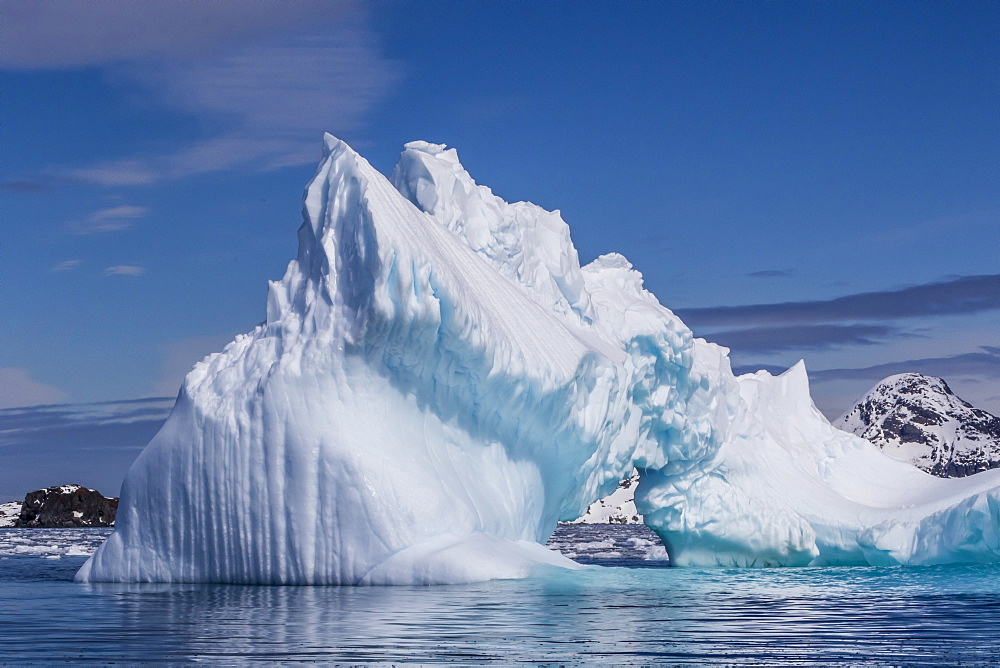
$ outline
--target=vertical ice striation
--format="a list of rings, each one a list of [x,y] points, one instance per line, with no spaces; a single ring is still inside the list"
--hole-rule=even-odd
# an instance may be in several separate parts
[[[461,238],[419,210],[345,144],[327,136],[325,158],[306,191],[298,257],[269,291],[267,323],[199,364],[186,379],[171,418],[128,473],[116,532],[80,573],[82,579],[304,583],[444,582],[523,575],[534,562],[571,563],[540,547],[559,519],[582,511],[597,493],[607,492],[631,461],[629,426],[607,409],[625,381],[621,352],[607,342],[573,329],[515,285]],[[581,480],[581,472],[601,469],[601,477]]]
[[[442,583],[525,576],[539,564],[574,566],[542,546],[558,520],[575,519],[637,465],[641,474],[635,502],[678,565],[788,565],[814,563],[923,563],[998,559],[999,471],[955,481],[937,480],[884,456],[867,442],[832,428],[810,403],[804,366],[781,375],[732,376],[726,350],[697,338],[643,286],[641,277],[621,255],[607,254],[582,268],[562,217],[529,203],[508,204],[471,179],[453,150],[423,142],[408,143],[389,181],[344,143],[327,135],[323,161],[306,190],[298,256],[269,288],[266,323],[198,364],[186,378],[170,418],[133,466],[124,482],[116,530],[78,574],[79,580],[332,584]]]

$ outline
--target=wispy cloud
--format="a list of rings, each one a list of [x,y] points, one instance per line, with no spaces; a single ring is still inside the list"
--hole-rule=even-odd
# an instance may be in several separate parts
[[[771,278],[780,278],[791,277],[795,275],[795,271],[791,269],[777,270],[779,269],[772,269],[768,270],[762,270],[748,273],[746,275],[750,277],[766,279]]]
[[[174,401],[174,397],[156,397],[134,400],[85,404],[64,404],[0,409],[0,449],[3,465],[0,469],[0,501],[22,498],[28,491],[56,484],[79,483],[99,490],[106,495],[117,495],[124,475],[132,462],[163,424]]]
[[[178,60],[129,71],[132,78],[160,93],[166,102],[226,128],[216,135],[183,147],[173,154],[129,159],[71,171],[71,177],[107,184],[123,185],[147,183],[237,167],[262,171],[310,163],[317,159],[322,131],[345,133],[357,130],[372,107],[385,97],[399,78],[398,67],[378,55],[373,34],[359,26],[333,27],[325,35],[288,44],[254,45],[208,61]]]
[[[49,403],[42,405],[18,405],[0,408],[0,418],[3,426],[0,430],[0,445],[7,445],[14,434],[22,435],[72,427],[115,424],[155,419],[162,421],[166,418],[176,396],[163,396],[123,400],[74,404],[70,403]]]
[[[3,4],[4,26],[4,47],[0,54],[0,66],[17,70],[68,69],[125,61],[202,57],[220,50],[312,22],[321,25],[355,15],[358,9],[356,3],[319,0],[254,0],[213,0],[209,2],[184,2],[156,0],[131,0],[127,2],[81,3],[75,0],[46,0],[42,2],[21,2],[5,0]]]
[[[116,265],[108,267],[104,270],[104,274],[108,276],[123,276],[136,277],[145,274],[147,270],[143,265]]]
[[[897,374],[914,372],[948,379],[960,377],[969,377],[987,381],[991,380],[1000,382],[1000,350],[989,346],[981,346],[982,352],[972,352],[949,356],[934,357],[895,361],[871,366],[856,368],[835,368],[815,370],[809,369],[809,376],[812,381],[817,383],[842,380],[859,380],[874,383],[888,376]],[[738,375],[764,370],[774,374],[785,372],[786,367],[779,365],[737,365],[732,371]]]
[[[769,353],[788,350],[824,350],[847,345],[871,345],[906,336],[913,336],[893,327],[884,325],[862,324],[843,325],[833,324],[813,324],[770,327],[763,327],[715,332],[711,336],[712,341],[739,351],[741,353]]]
[[[76,259],[70,259],[72,260],[67,260],[57,263],[51,267],[52,271],[56,271],[59,272],[72,270],[78,267],[82,264],[82,260]]]
[[[686,309],[675,311],[690,327],[715,327],[759,325],[780,325],[858,321],[880,321],[938,315],[967,314],[1000,309],[1000,275],[962,276],[955,279],[899,289],[850,295],[830,300]]]
[[[809,373],[816,381],[847,380],[865,380],[875,382],[887,376],[900,373],[915,372],[947,379],[957,377],[973,377],[983,380],[989,379],[1000,382],[1000,355],[983,352],[972,352],[951,356],[926,358],[893,362],[860,368],[827,369]]]
[[[66,396],[63,391],[55,387],[33,379],[29,371],[25,369],[16,367],[5,367],[0,369],[0,408],[52,403],[65,400]]]
[[[56,172],[55,177],[112,186],[133,186],[234,168],[264,171],[313,162],[318,156],[322,131],[348,134],[361,128],[368,112],[392,90],[401,75],[401,67],[381,54],[375,35],[364,26],[364,4],[302,0],[293,3],[268,0],[248,3],[226,0],[200,3],[147,1],[89,4],[53,1],[5,6],[5,42],[0,64],[13,69],[66,68],[94,65],[106,68],[111,77],[137,84],[160,102],[192,114],[214,131],[167,154],[128,156]]]
[[[308,163],[318,158],[321,132],[311,133],[310,137],[273,139],[263,130],[257,135],[244,130],[244,136],[221,136],[194,143],[172,154],[115,160],[66,171],[63,176],[70,179],[108,186],[128,186],[141,185],[239,167],[262,171]]]
[[[145,216],[149,210],[145,207],[130,205],[120,205],[113,207],[102,209],[94,212],[84,219],[65,223],[65,229],[73,234],[86,235],[120,231],[131,228],[136,220]]]

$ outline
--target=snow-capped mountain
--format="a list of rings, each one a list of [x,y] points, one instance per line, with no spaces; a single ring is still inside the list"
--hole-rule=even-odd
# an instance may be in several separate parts
[[[837,427],[862,437],[878,446],[890,457],[911,463],[933,475],[941,477],[960,477],[1000,467],[1000,418],[981,409],[975,408],[954,394],[943,379],[914,373],[905,373],[885,378],[863,396],[853,408],[832,424]]]
[[[631,476],[621,481],[617,489],[611,494],[590,505],[584,515],[571,523],[573,524],[640,524],[644,521],[636,508],[634,500],[635,490],[639,480],[639,474],[634,470]]]

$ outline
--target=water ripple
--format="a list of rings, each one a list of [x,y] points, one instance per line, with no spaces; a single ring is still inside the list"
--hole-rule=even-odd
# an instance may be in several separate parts
[[[58,560],[24,552],[0,556],[0,663],[205,662],[219,665],[266,663],[427,663],[680,664],[712,661],[733,664],[892,664],[923,665],[996,663],[1000,654],[1000,569],[996,566],[901,568],[816,568],[755,570],[650,568],[641,542],[649,536],[625,526],[593,541],[597,527],[560,540],[592,563],[619,563],[572,572],[554,569],[528,580],[434,587],[262,587],[211,585],[77,585],[70,580],[84,558],[63,553]],[[621,542],[634,538],[636,551],[623,555]]]

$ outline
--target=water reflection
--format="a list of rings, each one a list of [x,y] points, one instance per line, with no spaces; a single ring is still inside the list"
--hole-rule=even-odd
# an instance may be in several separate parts
[[[529,580],[435,587],[285,587],[74,584],[71,578],[85,559],[72,556],[66,540],[40,554],[0,553],[0,663],[203,661],[214,665],[273,661],[325,663],[392,662],[670,664],[691,662],[756,663],[980,664],[995,661],[1000,654],[1000,566],[901,568],[812,568],[752,570],[697,570],[664,568],[649,535],[633,528],[583,528],[563,531],[554,541],[583,561],[630,567],[595,567],[573,572],[553,569]],[[47,534],[34,537],[48,545]]]
[[[554,570],[539,578],[465,586],[368,588],[90,585],[82,588],[99,608],[110,614],[94,642],[126,641],[118,657],[142,656],[155,648],[158,657],[173,660],[194,657],[213,662],[280,659],[286,661],[482,662],[489,661],[597,662],[634,663],[721,660],[731,662],[854,662],[929,663],[990,660],[1000,656],[998,570],[994,567],[924,569],[798,569],[759,571],[597,568],[574,574]]]

